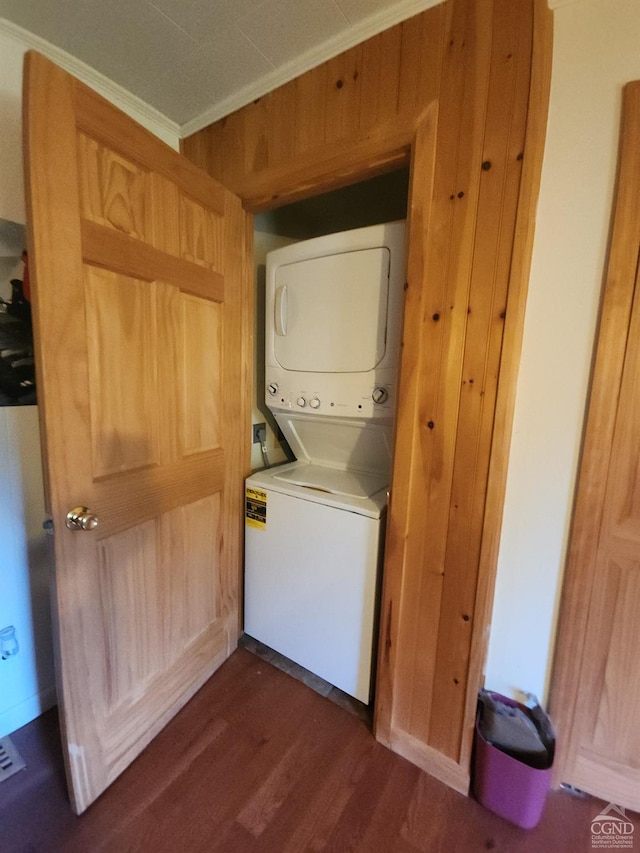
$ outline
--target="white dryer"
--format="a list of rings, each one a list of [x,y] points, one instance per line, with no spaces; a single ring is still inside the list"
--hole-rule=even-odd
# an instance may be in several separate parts
[[[405,268],[404,222],[365,228],[295,244],[270,253],[267,259],[265,398],[298,461],[254,474],[246,481],[245,632],[366,703],[370,698],[378,579],[391,460]]]

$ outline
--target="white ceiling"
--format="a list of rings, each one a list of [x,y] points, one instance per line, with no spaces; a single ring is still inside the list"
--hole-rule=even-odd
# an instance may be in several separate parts
[[[150,105],[189,133],[228,113],[334,55],[441,0],[0,0],[0,16],[73,56]]]

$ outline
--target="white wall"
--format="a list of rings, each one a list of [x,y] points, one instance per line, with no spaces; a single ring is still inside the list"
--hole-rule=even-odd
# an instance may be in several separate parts
[[[55,695],[48,590],[49,563],[46,537],[42,530],[44,511],[37,406],[0,407],[0,627],[15,625],[20,649],[18,655],[0,662],[0,737],[25,724],[55,703]],[[178,144],[177,128],[123,90],[118,90],[86,68],[81,67],[44,43],[0,21],[0,218],[21,223],[26,220],[23,184],[21,113],[22,63],[26,48],[35,47],[73,70],[83,79],[175,148]]]
[[[49,564],[46,539],[41,526],[44,518],[43,491],[40,463],[37,406],[0,408],[0,539],[2,545],[2,594],[0,598],[0,628],[14,625],[19,645],[19,654],[0,662],[0,736],[9,733],[27,722],[55,703],[55,694],[48,587]]]
[[[565,556],[600,294],[602,284],[616,170],[622,85],[640,77],[640,0],[555,0],[554,47],[550,109],[519,378],[490,646],[486,670],[486,686],[512,696],[517,689],[534,692],[541,698],[547,696],[563,565]]]

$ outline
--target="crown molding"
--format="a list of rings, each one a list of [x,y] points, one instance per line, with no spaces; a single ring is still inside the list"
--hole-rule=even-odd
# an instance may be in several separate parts
[[[86,84],[91,87],[162,139],[175,148],[180,137],[179,125],[145,102],[91,67],[36,35],[0,17],[0,35],[5,35],[24,44],[27,49],[34,49]]]
[[[323,44],[312,49],[284,65],[264,75],[256,81],[228,97],[214,104],[198,116],[180,126],[180,137],[184,138],[239,109],[328,60],[387,29],[427,9],[440,4],[445,0],[401,0],[390,8],[382,10]]]

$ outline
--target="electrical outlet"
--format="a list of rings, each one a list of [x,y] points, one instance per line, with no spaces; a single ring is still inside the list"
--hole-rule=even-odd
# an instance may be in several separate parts
[[[14,626],[9,626],[0,630],[0,656],[2,660],[6,660],[8,658],[17,654],[19,650],[19,647],[16,635],[16,631]]]
[[[261,432],[266,440],[266,422],[254,424],[252,425],[253,435],[253,443],[260,443],[261,439],[260,436]]]

